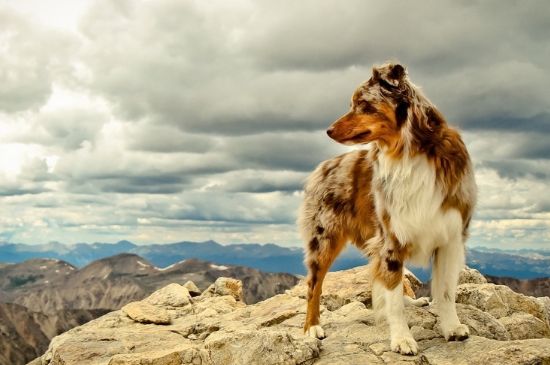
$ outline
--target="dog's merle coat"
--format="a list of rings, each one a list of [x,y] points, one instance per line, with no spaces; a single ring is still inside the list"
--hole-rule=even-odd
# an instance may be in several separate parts
[[[351,152],[322,162],[308,179],[298,222],[306,247],[306,264],[308,268],[308,306],[304,330],[312,336],[322,338],[325,334],[319,324],[319,304],[323,280],[332,263],[349,240],[370,257],[373,270],[373,307],[384,311],[390,327],[392,350],[405,354],[417,354],[417,345],[411,335],[403,314],[403,264],[408,261],[424,264],[433,259],[433,274],[432,289],[435,307],[439,315],[442,332],[448,340],[468,338],[468,328],[460,323],[457,317],[454,301],[459,271],[464,266],[464,246],[476,198],[476,187],[470,159],[464,144],[457,131],[448,126],[442,115],[408,78],[406,70],[400,64],[389,63],[373,69],[372,77],[357,88],[352,97],[350,111],[335,122],[327,132],[332,139],[344,144],[368,144],[370,149]]]

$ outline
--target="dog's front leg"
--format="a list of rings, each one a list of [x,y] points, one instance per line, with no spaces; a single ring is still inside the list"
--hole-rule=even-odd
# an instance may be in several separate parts
[[[469,330],[467,326],[460,323],[457,314],[455,300],[457,283],[460,271],[465,266],[465,259],[464,246],[460,238],[456,240],[451,241],[445,246],[438,248],[434,256],[432,286],[433,303],[436,311],[440,319],[440,325],[443,335],[448,341],[463,340],[469,337]]]
[[[403,254],[399,252],[399,246],[390,243],[373,262],[373,266],[375,270],[373,286],[373,308],[380,313],[383,312],[387,320],[389,326],[391,339],[391,347],[392,351],[407,355],[414,355],[418,353],[418,346],[410,331],[406,320],[404,311],[403,269]]]

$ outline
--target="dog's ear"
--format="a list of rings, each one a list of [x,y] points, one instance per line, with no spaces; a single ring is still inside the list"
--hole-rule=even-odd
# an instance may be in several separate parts
[[[379,82],[382,87],[389,88],[394,88],[399,86],[402,81],[403,81],[407,74],[405,67],[400,64],[388,63],[382,66],[373,68],[373,79]]]
[[[391,80],[399,82],[404,78],[406,74],[406,70],[405,69],[402,65],[398,64],[395,64],[391,66],[388,74],[388,78]]]
[[[440,111],[434,107],[429,107],[426,114],[428,118],[428,124],[431,130],[438,129],[441,125],[445,125],[446,123],[445,119]]]

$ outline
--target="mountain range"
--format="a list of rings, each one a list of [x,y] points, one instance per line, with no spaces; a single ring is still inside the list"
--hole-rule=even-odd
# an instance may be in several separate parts
[[[188,281],[193,281],[202,292],[219,277],[226,276],[237,278],[243,282],[244,295],[246,303],[254,303],[279,293],[295,285],[298,280],[296,276],[284,273],[265,273],[253,268],[239,266],[219,265],[195,259],[183,260],[163,268],[158,268],[145,259],[135,254],[124,253],[94,261],[80,269],[64,261],[56,259],[33,259],[17,264],[6,265],[0,268],[0,301],[14,303],[25,306],[32,311],[51,314],[63,309],[118,309],[128,302],[142,299],[157,289],[173,282],[183,284]]]
[[[186,259],[195,258],[226,265],[238,265],[250,267],[266,272],[286,272],[303,276],[306,272],[303,262],[303,250],[297,247],[283,247],[273,244],[236,244],[222,245],[214,241],[196,242],[181,242],[166,244],[137,245],[127,241],[121,241],[113,244],[105,243],[81,243],[70,245],[55,242],[42,245],[31,245],[8,243],[0,243],[0,262],[18,263],[33,258],[54,258],[69,262],[78,267],[84,266],[95,260],[122,253],[134,253],[146,259],[157,267],[165,267]],[[532,250],[528,249],[512,250],[491,249],[482,247],[468,249],[467,260],[468,266],[475,268],[486,275],[524,279],[550,277],[550,250]],[[331,270],[341,270],[365,264],[366,260],[357,250],[351,246],[338,257]],[[429,280],[430,270],[412,268],[413,272],[423,281]]]
[[[149,245],[136,245],[126,240],[113,244],[102,243],[67,245],[56,243],[38,246],[6,243],[0,244],[0,269],[0,364],[22,364],[42,353],[52,337],[132,301],[140,300],[155,290],[173,282],[182,284],[191,279],[202,291],[220,276],[233,277],[242,280],[245,301],[250,304],[268,298],[295,285],[299,279],[296,275],[304,275],[303,254],[301,248],[286,248],[271,244],[264,245],[252,244],[221,245],[213,241]],[[550,252],[530,250],[509,251],[476,248],[468,251],[468,264],[484,273],[490,282],[507,285],[517,291],[530,295],[542,296],[550,294]],[[333,271],[363,265],[366,261],[357,250],[350,248],[343,252],[331,269]],[[430,270],[412,269],[423,281],[429,280]]]
[[[16,264],[0,264],[0,364],[23,364],[42,354],[46,349],[51,338],[69,329],[87,322],[108,312],[119,309],[127,303],[143,299],[154,291],[171,283],[185,283],[191,280],[202,292],[220,276],[237,278],[242,281],[245,302],[254,303],[281,293],[295,285],[299,279],[294,275],[283,273],[265,273],[253,268],[230,265],[221,265],[194,259],[183,260],[162,268],[156,267],[145,259],[135,254],[123,253],[94,261],[80,269],[67,262],[57,259],[32,259]]]

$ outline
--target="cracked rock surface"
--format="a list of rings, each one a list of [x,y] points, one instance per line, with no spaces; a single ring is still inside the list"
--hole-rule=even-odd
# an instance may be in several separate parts
[[[406,307],[406,316],[420,350],[417,356],[403,356],[390,351],[388,328],[385,323],[376,323],[374,314],[370,307],[369,269],[364,266],[349,270],[329,273],[325,279],[321,319],[327,338],[322,341],[304,336],[302,329],[306,307],[304,282],[286,292],[253,305],[245,305],[242,301],[242,286],[235,279],[221,278],[201,295],[190,296],[189,284],[184,287],[174,284],[160,290],[144,301],[132,303],[132,312],[141,314],[135,318],[126,311],[115,311],[54,338],[45,354],[31,363],[35,365],[90,364],[114,365],[125,364],[178,365],[182,364],[211,365],[251,364],[266,365],[322,364],[327,365],[372,364],[550,364],[550,297],[535,298],[516,293],[504,286],[489,284],[476,272],[465,270],[461,278],[457,299],[457,310],[461,321],[469,326],[472,336],[464,342],[445,342],[438,328],[439,320],[430,307]],[[406,291],[412,291],[419,285],[417,280],[409,274]],[[156,324],[141,317],[160,315],[163,320]]]

